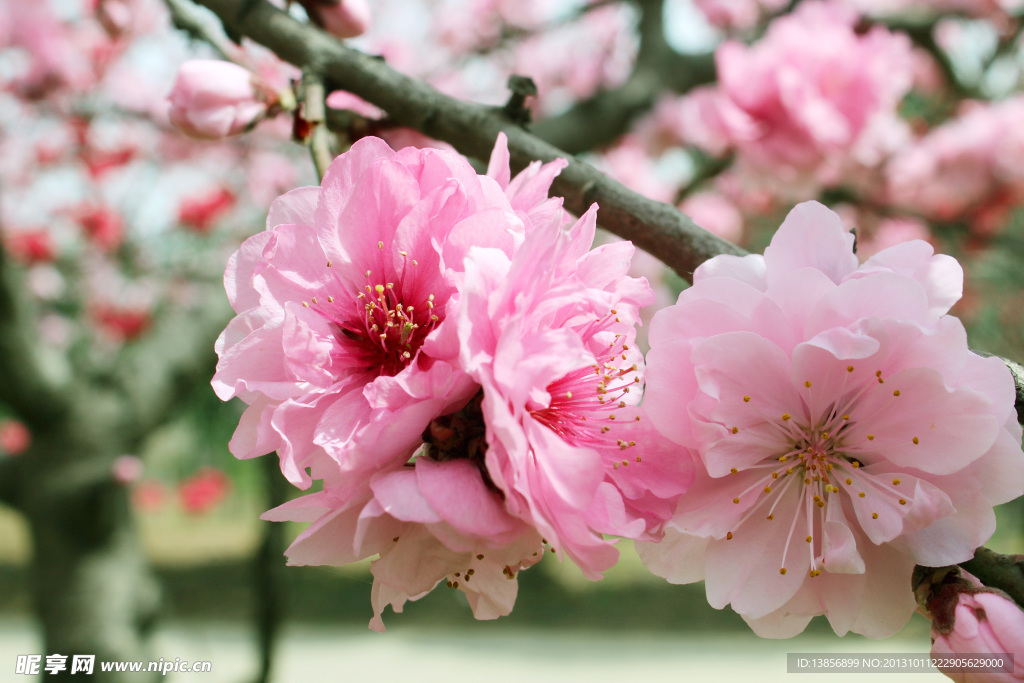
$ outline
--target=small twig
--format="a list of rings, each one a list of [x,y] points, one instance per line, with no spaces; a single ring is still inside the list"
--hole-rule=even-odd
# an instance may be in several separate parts
[[[175,27],[189,34],[192,38],[202,40],[210,44],[220,55],[225,60],[237,62],[240,57],[238,49],[225,34],[217,30],[215,26],[207,20],[207,16],[190,0],[164,0],[171,14],[172,21]]]
[[[333,158],[331,147],[330,132],[325,124],[326,118],[326,91],[322,80],[319,75],[308,70],[303,73],[302,81],[303,97],[303,117],[311,128],[309,135],[308,142],[313,160],[319,178],[321,181]]]

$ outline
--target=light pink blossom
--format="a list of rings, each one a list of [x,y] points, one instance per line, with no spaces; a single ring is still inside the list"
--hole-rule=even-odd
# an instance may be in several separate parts
[[[468,450],[462,457],[439,461],[422,452],[412,466],[401,466],[374,474],[364,492],[347,498],[336,493],[350,487],[340,486],[335,473],[326,475],[322,492],[307,495],[264,514],[263,518],[274,521],[313,521],[287,550],[289,565],[341,565],[379,555],[371,564],[374,580],[371,596],[374,616],[369,625],[375,631],[385,631],[381,613],[389,605],[400,614],[406,601],[422,598],[441,581],[465,594],[477,619],[493,619],[511,612],[517,593],[519,571],[540,561],[544,549],[537,531],[505,510],[502,497]],[[463,415],[479,411],[479,398],[461,410]]]
[[[202,139],[217,139],[240,134],[249,130],[265,117],[277,101],[277,95],[250,71],[234,63],[218,60],[189,60],[181,65],[168,98],[170,102],[169,119],[174,126],[189,136]]]
[[[883,250],[860,266],[852,250],[853,240],[834,213],[810,201],[793,209],[763,256],[719,256],[702,265],[676,305],[658,312],[652,322],[646,407],[657,429],[701,459],[694,487],[682,497],[663,543],[645,545],[641,552],[650,570],[680,584],[705,578],[709,602],[718,609],[730,603],[761,636],[786,637],[801,631],[813,615],[826,615],[837,634],[853,631],[873,637],[890,636],[908,620],[916,605],[908,584],[914,565],[943,566],[967,560],[996,528],[992,507],[1024,492],[1024,465],[1011,376],[1000,360],[970,353],[962,323],[946,313],[962,292],[962,270],[953,258],[934,254],[929,244],[914,240]]]

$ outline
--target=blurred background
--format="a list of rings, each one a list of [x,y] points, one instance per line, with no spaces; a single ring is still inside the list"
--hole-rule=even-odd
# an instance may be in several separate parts
[[[179,64],[192,57],[232,59],[276,91],[287,90],[300,73],[254,43],[232,44],[213,16],[188,0],[1,0],[0,22],[0,671],[14,672],[17,655],[86,652],[116,660],[208,660],[210,674],[172,674],[168,680],[475,680],[566,680],[788,679],[785,652],[927,653],[929,622],[918,616],[893,640],[838,639],[820,619],[800,638],[779,643],[758,640],[735,614],[708,608],[702,586],[670,586],[646,572],[627,543],[619,565],[597,584],[550,557],[522,575],[515,611],[496,622],[474,622],[460,592],[438,591],[386,618],[388,635],[369,633],[369,565],[284,568],[283,549],[302,526],[264,523],[258,515],[290,497],[273,457],[237,462],[226,448],[244,406],[219,402],[210,389],[216,337],[231,316],[220,279],[227,259],[246,237],[262,229],[270,201],[294,187],[316,183],[300,113],[265,111],[255,130],[231,139],[195,142],[169,125],[167,97]],[[759,252],[794,203],[813,198],[827,203],[856,229],[861,258],[906,239],[924,239],[960,260],[966,273],[965,297],[952,311],[966,322],[973,348],[1024,361],[1024,48],[1024,3],[1014,0],[371,0],[367,3],[306,0],[288,9],[447,93],[491,105],[506,102],[509,75],[529,75],[538,89],[528,102],[535,134],[588,161],[639,193],[677,205],[707,230]],[[392,123],[386,113],[346,92],[328,98],[336,152],[365,134],[381,135],[393,146],[441,144]],[[1018,500],[999,509],[999,530],[989,546],[1000,552],[1024,552],[1024,507]],[[634,269],[657,286],[660,306],[670,304],[687,283],[650,255],[639,254]]]

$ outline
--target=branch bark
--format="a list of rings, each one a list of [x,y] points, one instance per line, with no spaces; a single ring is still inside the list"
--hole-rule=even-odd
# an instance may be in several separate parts
[[[705,231],[673,207],[646,198],[631,191],[558,148],[525,131],[506,119],[499,109],[463,102],[442,94],[422,82],[399,73],[381,61],[350,48],[312,26],[301,23],[264,0],[198,0],[220,17],[228,34],[245,35],[275,52],[282,59],[320,74],[329,88],[347,90],[384,109],[395,121],[453,145],[461,154],[478,159],[487,159],[499,131],[507,134],[513,171],[519,171],[534,160],[548,161],[567,157],[569,165],[553,183],[552,193],[565,197],[565,208],[580,214],[594,201],[601,206],[597,219],[604,228],[658,257],[688,281],[699,264],[718,254],[744,255],[745,251]]]

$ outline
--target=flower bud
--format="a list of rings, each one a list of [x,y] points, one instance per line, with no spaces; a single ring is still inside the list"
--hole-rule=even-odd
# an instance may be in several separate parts
[[[371,21],[371,10],[366,0],[306,0],[303,4],[312,21],[329,33],[342,39],[355,37],[363,34],[369,29]]]
[[[182,64],[173,87],[168,97],[171,105],[169,116],[171,123],[186,135],[201,139],[217,139],[240,134],[248,130],[265,117],[278,102],[278,97],[266,83],[244,68],[230,62],[215,60],[191,60]]]
[[[961,570],[948,575],[938,586],[933,586],[925,606],[932,617],[932,656],[939,657],[1014,653],[1016,660],[1024,656],[1024,611],[1002,591],[984,586],[971,575]],[[1007,663],[1007,670],[999,672],[987,671],[983,679],[994,683],[1024,680],[1024,665]],[[982,680],[962,671],[943,671],[954,681]]]

